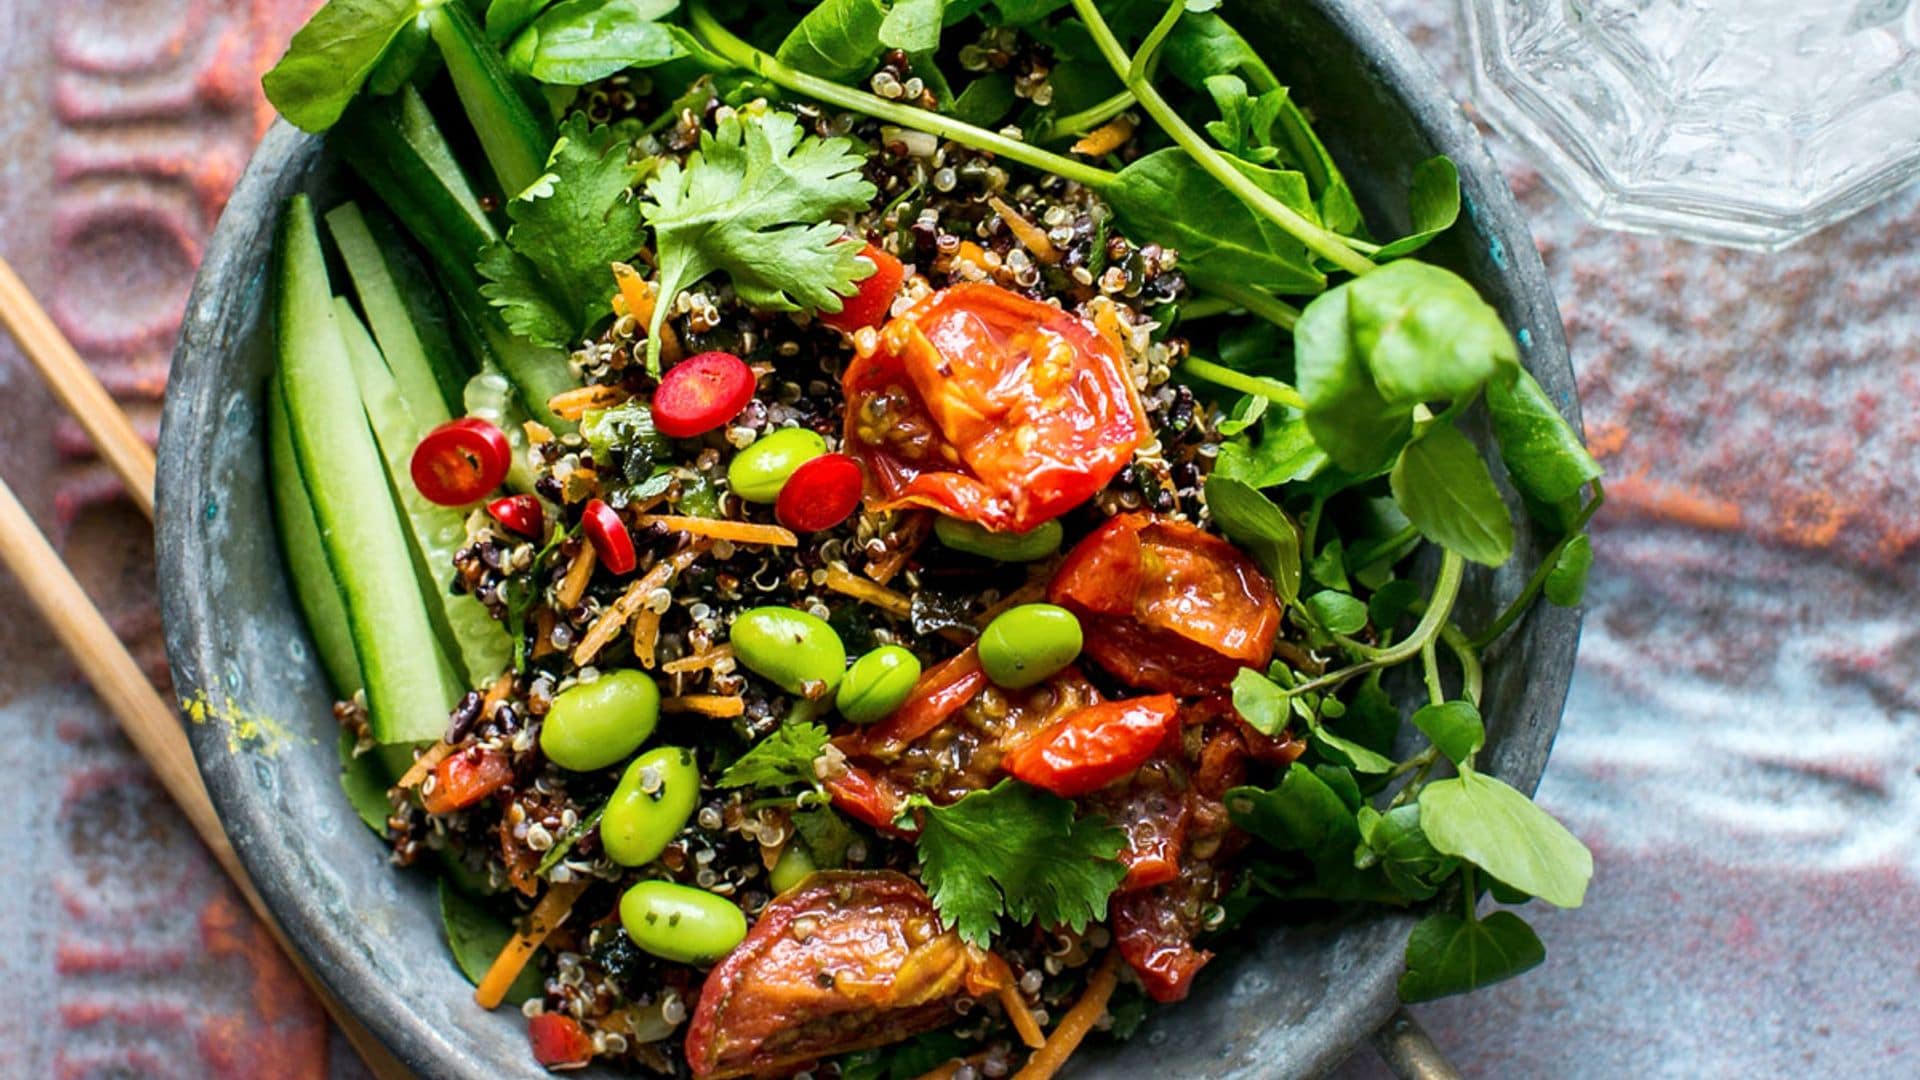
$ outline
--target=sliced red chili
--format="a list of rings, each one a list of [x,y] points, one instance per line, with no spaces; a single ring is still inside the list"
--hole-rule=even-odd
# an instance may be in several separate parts
[[[868,244],[859,256],[874,264],[875,272],[859,282],[856,295],[843,299],[843,309],[837,313],[824,313],[819,317],[822,323],[847,332],[877,326],[886,321],[904,279],[904,267],[900,260],[877,246]]]
[[[1133,772],[1158,750],[1178,724],[1178,704],[1170,693],[1152,697],[1106,702],[1083,708],[1067,716],[1010,752],[1003,760],[1003,768],[1014,777],[1068,799],[1091,793]]]
[[[722,352],[707,352],[688,358],[665,372],[652,398],[652,414],[657,431],[672,438],[691,438],[720,427],[738,415],[752,399],[757,380],[750,367],[737,356]]]
[[[591,1062],[594,1052],[593,1041],[578,1021],[563,1013],[543,1012],[529,1019],[529,1035],[534,1058],[541,1065],[549,1069],[564,1069],[581,1067]]]
[[[585,505],[582,520],[583,531],[594,548],[600,564],[616,575],[630,574],[637,566],[637,554],[632,538],[618,512],[602,500],[592,499]]]
[[[496,499],[488,504],[488,512],[495,520],[514,533],[533,539],[540,539],[544,534],[544,511],[539,499],[533,495],[519,494]]]
[[[422,794],[423,807],[431,814],[443,814],[470,807],[509,783],[513,776],[512,766],[503,752],[472,746],[452,753],[433,768],[431,788]]]
[[[788,478],[780,490],[775,507],[776,518],[782,525],[797,532],[814,532],[832,528],[843,522],[857,509],[862,495],[863,476],[858,461],[844,454],[832,453],[816,457],[800,465]]]
[[[427,434],[416,448],[410,462],[410,473],[416,488],[429,500],[439,505],[464,506],[478,500],[495,489],[504,481],[512,462],[512,450],[506,435],[496,426],[479,418],[465,417],[440,425]]]

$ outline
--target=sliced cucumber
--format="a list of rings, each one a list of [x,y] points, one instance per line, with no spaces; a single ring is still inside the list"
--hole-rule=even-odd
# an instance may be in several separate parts
[[[376,209],[371,218],[350,201],[327,213],[326,222],[347,269],[368,324],[415,417],[429,427],[447,421],[459,407],[465,382],[474,373],[454,343],[444,303],[438,289],[406,249],[397,228]]]
[[[310,500],[326,560],[339,587],[368,698],[372,733],[382,743],[427,741],[439,737],[461,689],[444,661],[420,594],[405,532],[387,489],[386,473],[334,315],[333,300],[316,218],[309,198],[295,195],[282,218],[274,280],[276,345],[292,444]]]
[[[348,624],[346,610],[327,560],[291,441],[283,393],[278,379],[270,382],[267,420],[269,472],[278,532],[294,589],[321,663],[338,698],[350,698],[364,687]]]
[[[507,436],[513,451],[513,460],[506,482],[508,487],[522,494],[534,494],[535,475],[529,463],[529,442],[524,426],[526,415],[517,398],[513,384],[501,373],[490,368],[469,380],[463,392],[463,402],[466,415],[485,420],[500,428]],[[547,508],[548,515],[557,519],[550,504]]]
[[[551,125],[535,112],[521,93],[498,50],[488,42],[471,14],[460,4],[444,4],[428,12],[430,32],[444,60],[456,92],[507,199],[519,195],[541,175],[556,135]]]
[[[396,372],[392,372],[365,328],[344,299],[336,298],[336,317],[368,417],[387,467],[388,478],[407,522],[420,568],[421,590],[431,618],[466,685],[471,686],[500,674],[510,662],[513,648],[504,629],[474,596],[453,593],[446,583],[456,553],[466,542],[465,515],[459,510],[436,504],[425,498],[411,480],[410,461],[415,447],[431,426],[416,420]]]

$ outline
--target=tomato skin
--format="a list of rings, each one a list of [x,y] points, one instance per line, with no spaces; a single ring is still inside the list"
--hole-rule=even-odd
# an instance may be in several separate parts
[[[826,871],[813,874],[769,903],[744,941],[708,973],[686,1034],[685,1053],[694,1076],[703,1080],[749,1075],[786,1075],[803,1062],[895,1041],[953,1021],[956,1001],[993,992],[1011,981],[1007,967],[989,954],[967,947],[953,931],[941,931],[937,914],[921,885],[893,871]],[[795,922],[806,919],[806,933],[795,933]]]
[[[1086,800],[1086,806],[1123,829],[1129,842],[1119,857],[1128,869],[1118,891],[1127,892],[1165,884],[1178,877],[1191,819],[1191,800],[1186,796],[1184,772],[1176,762],[1162,756],[1140,769],[1127,783],[1106,789]]]
[[[844,298],[841,312],[821,314],[820,321],[824,324],[850,333],[865,328],[878,326],[885,322],[904,279],[904,266],[898,258],[873,244],[868,244],[860,255],[875,266],[875,272],[858,283],[858,290],[853,297]]]
[[[906,703],[889,716],[861,733],[862,747],[878,752],[896,752],[934,729],[973,698],[989,681],[979,662],[976,647],[970,646],[960,654],[925,671]]]
[[[874,353],[856,358],[842,377],[847,406],[845,446],[864,461],[870,477],[868,505],[875,510],[921,505],[999,531],[1025,532],[1087,501],[1123,468],[1150,432],[1120,347],[1109,335],[1077,316],[987,284],[963,284],[932,294],[886,325]]]
[[[861,765],[849,764],[843,773],[824,782],[836,808],[859,821],[891,835],[902,834],[894,822],[906,796],[886,777]]]
[[[592,499],[585,505],[582,518],[583,530],[594,548],[600,564],[616,575],[624,575],[632,572],[637,565],[637,554],[631,536],[617,511],[600,499]]]
[[[1110,916],[1117,949],[1136,973],[1149,996],[1158,1003],[1182,1001],[1190,991],[1192,980],[1213,956],[1211,952],[1194,948],[1191,942],[1193,931],[1178,908],[1178,893],[1183,883],[1175,882],[1152,889],[1121,893],[1110,902]]]
[[[651,406],[654,423],[660,433],[673,438],[691,438],[718,428],[736,417],[753,398],[757,378],[750,367],[736,355],[717,351],[703,353],[687,358],[664,373],[652,398]]]
[[[433,790],[422,797],[423,806],[430,814],[442,814],[470,807],[509,783],[513,777],[512,767],[504,753],[475,746],[453,752],[434,767],[432,774],[434,781]]]
[[[528,1027],[533,1056],[539,1064],[551,1070],[579,1068],[591,1062],[594,1052],[592,1041],[578,1021],[564,1014],[543,1012],[531,1018]]]
[[[489,514],[504,527],[517,534],[532,539],[541,539],[544,534],[544,510],[538,498],[532,495],[520,494],[495,499],[487,505]]]
[[[1227,542],[1188,523],[1137,512],[1114,517],[1077,545],[1066,557],[1049,586],[1049,599],[1081,615],[1087,655],[1119,679],[1143,689],[1184,694],[1218,694],[1241,667],[1266,668],[1281,624],[1281,611],[1271,585],[1249,558]]]
[[[808,460],[793,472],[781,489],[775,505],[776,518],[783,525],[796,532],[815,532],[833,528],[847,519],[857,509],[862,495],[863,475],[858,462],[846,454],[830,453]]]
[[[1178,724],[1179,705],[1170,693],[1152,697],[1106,702],[1075,711],[1008,754],[1002,763],[1008,774],[1067,799],[1094,792],[1138,769],[1165,741]]]
[[[417,489],[430,501],[443,506],[464,506],[476,501],[495,489],[504,481],[512,462],[511,446],[505,434],[492,423],[473,417],[463,417],[440,425],[428,433],[416,448],[410,460],[410,475]]]

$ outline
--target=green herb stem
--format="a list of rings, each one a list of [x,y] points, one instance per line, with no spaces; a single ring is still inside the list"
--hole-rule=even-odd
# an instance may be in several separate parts
[[[1478,708],[1481,702],[1484,682],[1484,672],[1477,651],[1461,629],[1450,620],[1441,630],[1441,639],[1453,653],[1462,671],[1462,697]]]
[[[1451,551],[1445,551],[1433,592],[1421,621],[1407,638],[1394,646],[1381,650],[1359,663],[1316,678],[1287,691],[1290,696],[1336,687],[1354,677],[1376,669],[1397,665],[1418,655],[1440,632],[1447,623],[1460,589],[1464,571],[1464,558]]]
[[[1082,135],[1102,126],[1134,106],[1137,102],[1131,91],[1123,90],[1118,93],[1090,107],[1058,119],[1047,126],[1046,133],[1049,138]]]
[[[1207,143],[1177,112],[1149,81],[1129,77],[1134,63],[1101,14],[1095,0],[1071,0],[1075,11],[1081,16],[1098,47],[1114,71],[1124,79],[1146,112],[1206,171],[1249,206],[1264,215],[1316,253],[1338,267],[1358,276],[1376,269],[1375,264],[1349,247],[1340,237],[1310,221],[1262,189]]]
[[[1294,388],[1278,381],[1249,375],[1204,359],[1190,357],[1181,363],[1178,370],[1206,382],[1245,393],[1262,397],[1282,406],[1299,409],[1306,408],[1305,399]]]
[[[1202,320],[1228,314],[1237,309],[1238,305],[1222,296],[1216,295],[1204,295],[1179,305],[1179,318],[1182,322]]]
[[[1207,290],[1247,311],[1291,332],[1301,317],[1300,310],[1259,290],[1235,283],[1209,283]]]
[[[932,111],[907,106],[802,72],[753,47],[722,26],[704,4],[696,1],[688,6],[690,28],[705,46],[737,66],[750,70],[784,89],[836,106],[915,130],[946,138],[1073,181],[1100,192],[1109,188],[1118,180],[1115,174]]]
[[[1526,586],[1486,631],[1472,641],[1472,647],[1477,651],[1483,651],[1499,639],[1521,618],[1538,596],[1568,545],[1585,530],[1586,526],[1605,501],[1604,485],[1597,479],[1592,482],[1594,496],[1582,510],[1566,534],[1549,551],[1530,578]]]
[[[1446,702],[1446,698],[1437,659],[1437,649],[1433,640],[1429,640],[1421,649],[1421,657],[1424,680],[1431,705],[1440,705]]]
[[[1129,85],[1149,79],[1153,68],[1153,63],[1159,49],[1185,12],[1186,0],[1174,0],[1146,36],[1128,68],[1123,74],[1124,81]]]
[[[1438,747],[1431,746],[1410,758],[1395,765],[1384,777],[1388,781],[1396,779],[1410,772],[1429,767],[1439,755]]]

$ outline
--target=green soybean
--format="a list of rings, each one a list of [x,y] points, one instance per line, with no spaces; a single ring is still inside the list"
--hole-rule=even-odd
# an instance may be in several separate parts
[[[836,696],[836,706],[847,721],[859,725],[875,723],[898,709],[910,696],[922,673],[922,664],[912,652],[898,645],[885,645],[877,648],[860,657],[845,674]]]
[[[1017,606],[996,617],[987,627],[978,641],[978,655],[983,669],[994,683],[1013,690],[1030,687],[1052,676],[1073,662],[1081,652],[1083,640],[1081,627],[1076,617],[1066,609],[1050,604],[1035,603]]]
[[[801,465],[828,452],[822,435],[803,428],[787,428],[770,433],[738,452],[729,464],[728,479],[731,489],[744,500],[759,503],[774,503],[790,475]]]
[[[732,623],[730,637],[737,661],[790,693],[814,701],[824,701],[840,686],[846,669],[846,652],[840,637],[827,622],[807,612],[791,608],[770,606],[753,609],[739,614]]]
[[[593,682],[576,685],[555,697],[540,729],[540,746],[547,757],[562,768],[579,772],[596,770],[615,764],[634,752],[653,733],[659,717],[660,695],[654,680],[640,671],[622,670],[605,674]]]
[[[803,843],[796,840],[788,843],[770,873],[769,882],[776,896],[785,892],[814,872],[816,868],[814,859]]]
[[[954,550],[1002,562],[1017,563],[1038,561],[1054,554],[1061,545],[1064,530],[1057,520],[1050,520],[1022,533],[992,531],[974,522],[942,516],[936,519],[934,529],[936,536],[943,545]]]
[[[741,943],[747,932],[746,917],[734,903],[702,889],[671,882],[654,880],[637,883],[622,896],[620,907],[621,924],[637,947],[670,962],[703,965],[719,961]]]
[[[627,867],[645,865],[657,858],[691,818],[699,797],[700,777],[691,751],[677,747],[662,747],[643,754],[630,763],[606,805],[599,827],[602,846],[610,860]]]

